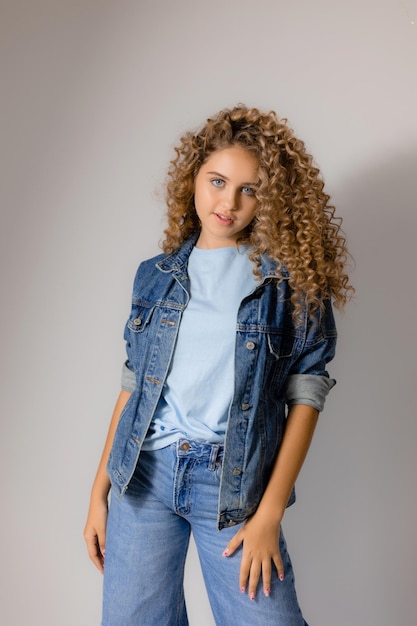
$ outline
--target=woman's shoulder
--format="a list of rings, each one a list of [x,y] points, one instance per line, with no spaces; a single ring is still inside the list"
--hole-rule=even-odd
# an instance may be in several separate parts
[[[264,278],[279,278],[283,280],[286,280],[290,278],[290,273],[286,266],[282,263],[273,258],[269,254],[265,253],[260,256],[260,262],[262,274]]]
[[[133,284],[133,297],[137,299],[142,297],[146,299],[147,298],[146,294],[156,293],[156,290],[160,284],[161,279],[165,275],[158,269],[158,264],[165,259],[167,255],[163,253],[161,253],[140,262],[136,272]]]
[[[140,261],[138,269],[139,270],[142,268],[147,268],[154,267],[168,256],[166,253],[161,253],[159,254],[154,256]]]
[[[164,271],[168,271],[174,268],[186,266],[190,254],[195,244],[196,239],[198,238],[198,233],[195,233],[180,244],[178,248],[168,253],[163,252],[141,262],[137,271],[143,270],[158,269]]]

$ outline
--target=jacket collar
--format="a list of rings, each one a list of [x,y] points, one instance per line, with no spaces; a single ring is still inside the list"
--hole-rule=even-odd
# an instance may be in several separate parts
[[[266,255],[261,255],[261,266],[262,280],[264,281],[269,278],[277,278],[277,262],[272,259]],[[285,280],[289,277],[288,271],[285,266],[282,266],[279,273]]]
[[[199,232],[196,232],[183,243],[180,248],[169,254],[155,265],[164,273],[172,272],[185,272],[189,257],[194,246],[199,236]],[[262,254],[261,261],[262,282],[269,278],[276,278],[277,263],[268,256]],[[285,267],[282,267],[280,273],[285,280],[289,275]]]
[[[188,261],[188,259],[195,244],[199,236],[199,231],[197,231],[182,244],[180,248],[167,255],[160,261],[156,265],[162,272],[185,271]]]

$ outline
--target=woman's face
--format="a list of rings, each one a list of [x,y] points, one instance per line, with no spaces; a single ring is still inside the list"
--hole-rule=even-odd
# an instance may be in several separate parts
[[[255,191],[258,178],[258,163],[256,157],[248,151],[238,146],[234,146],[214,152],[201,167],[195,179],[194,196],[194,203],[196,211],[201,223],[201,233],[196,245],[200,248],[208,249],[235,246],[240,233],[250,224],[255,215],[257,207],[257,201],[255,197]]]

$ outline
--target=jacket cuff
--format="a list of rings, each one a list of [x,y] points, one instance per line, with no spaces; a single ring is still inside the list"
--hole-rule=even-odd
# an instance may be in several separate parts
[[[128,366],[126,361],[123,365],[122,370],[121,385],[122,389],[130,392],[134,392],[136,388],[136,378],[135,374]]]
[[[311,406],[320,412],[323,410],[326,397],[332,387],[336,384],[336,380],[324,376],[303,374],[295,374],[288,376],[285,392],[285,401],[290,406],[296,404],[303,404]]]

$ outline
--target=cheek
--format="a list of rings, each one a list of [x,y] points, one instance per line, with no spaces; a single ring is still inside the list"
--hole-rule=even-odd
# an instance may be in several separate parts
[[[248,207],[247,213],[248,217],[248,221],[250,222],[255,218],[257,210],[257,201],[255,200],[256,201],[252,201]]]
[[[204,213],[206,207],[208,203],[206,194],[200,190],[196,190],[195,194],[194,195],[194,207],[198,217],[201,217],[202,213]]]
[[[200,206],[204,211],[204,207],[208,205],[213,202],[212,194],[210,189],[205,188],[195,189],[194,201],[197,211]]]

